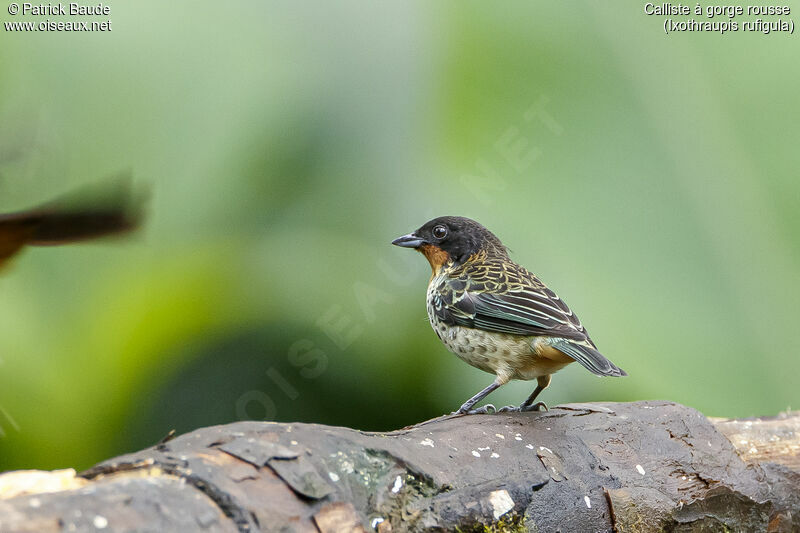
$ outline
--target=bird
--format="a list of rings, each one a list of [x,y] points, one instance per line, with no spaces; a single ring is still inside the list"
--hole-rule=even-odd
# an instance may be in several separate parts
[[[595,375],[619,377],[628,374],[601,354],[576,315],[563,301],[536,276],[510,259],[508,250],[498,237],[473,219],[457,216],[442,216],[429,221],[415,231],[393,240],[391,244],[420,251],[430,263],[432,271],[427,290],[427,312],[430,324],[444,345],[466,363],[495,376],[495,381],[462,404],[455,414],[484,414],[498,411],[492,404],[479,408],[473,408],[493,391],[512,380],[537,380],[537,387],[519,407],[505,406],[500,411],[531,411],[548,409],[543,402],[535,402],[539,394],[550,385],[552,374],[573,362],[577,362]]]
[[[103,180],[59,197],[47,203],[25,210],[0,215],[0,268],[8,264],[9,260],[28,246],[52,246],[78,242],[131,231],[140,224],[142,198],[132,193],[129,179],[123,178]]]

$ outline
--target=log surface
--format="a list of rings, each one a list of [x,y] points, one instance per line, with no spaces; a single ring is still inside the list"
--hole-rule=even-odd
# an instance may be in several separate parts
[[[395,432],[375,433],[319,425],[245,422],[200,429],[151,448],[103,462],[55,489],[28,487],[16,493],[2,490],[4,476],[0,476],[0,531],[154,531],[199,531],[216,532],[295,531],[300,532],[387,531],[800,531],[800,414],[785,414],[776,418],[735,421],[709,419],[691,408],[668,402],[565,404],[546,412],[444,417]]]

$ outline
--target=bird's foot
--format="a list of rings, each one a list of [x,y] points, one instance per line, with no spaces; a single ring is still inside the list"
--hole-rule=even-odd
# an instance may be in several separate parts
[[[477,414],[489,414],[513,412],[517,412],[521,410],[520,407],[508,405],[502,407],[498,409],[492,404],[488,404],[482,407],[474,409],[460,409],[452,414],[466,414],[470,415]]]
[[[534,404],[528,405],[523,404],[518,408],[520,412],[543,411],[550,411],[545,403],[540,401]]]
[[[474,409],[463,406],[457,411],[452,414],[465,414],[469,415],[480,414],[493,414],[497,412],[497,410],[493,404],[485,404],[487,405]]]

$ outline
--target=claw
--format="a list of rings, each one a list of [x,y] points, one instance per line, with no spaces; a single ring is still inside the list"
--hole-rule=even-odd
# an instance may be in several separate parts
[[[516,412],[520,411],[520,407],[508,405],[497,410],[498,413],[509,412]]]
[[[520,412],[543,411],[550,411],[545,403],[540,401],[528,406],[524,404],[518,408]]]
[[[461,414],[475,415],[476,414],[493,414],[497,412],[497,409],[492,404],[488,404],[484,406],[476,409],[466,410],[459,410],[458,413]]]

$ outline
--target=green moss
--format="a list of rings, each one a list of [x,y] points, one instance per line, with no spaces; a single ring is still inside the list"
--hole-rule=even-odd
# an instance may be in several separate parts
[[[468,525],[456,527],[455,531],[458,533],[525,533],[529,531],[525,523],[524,517],[516,514],[503,515],[498,521],[489,524],[485,524],[478,522]]]

